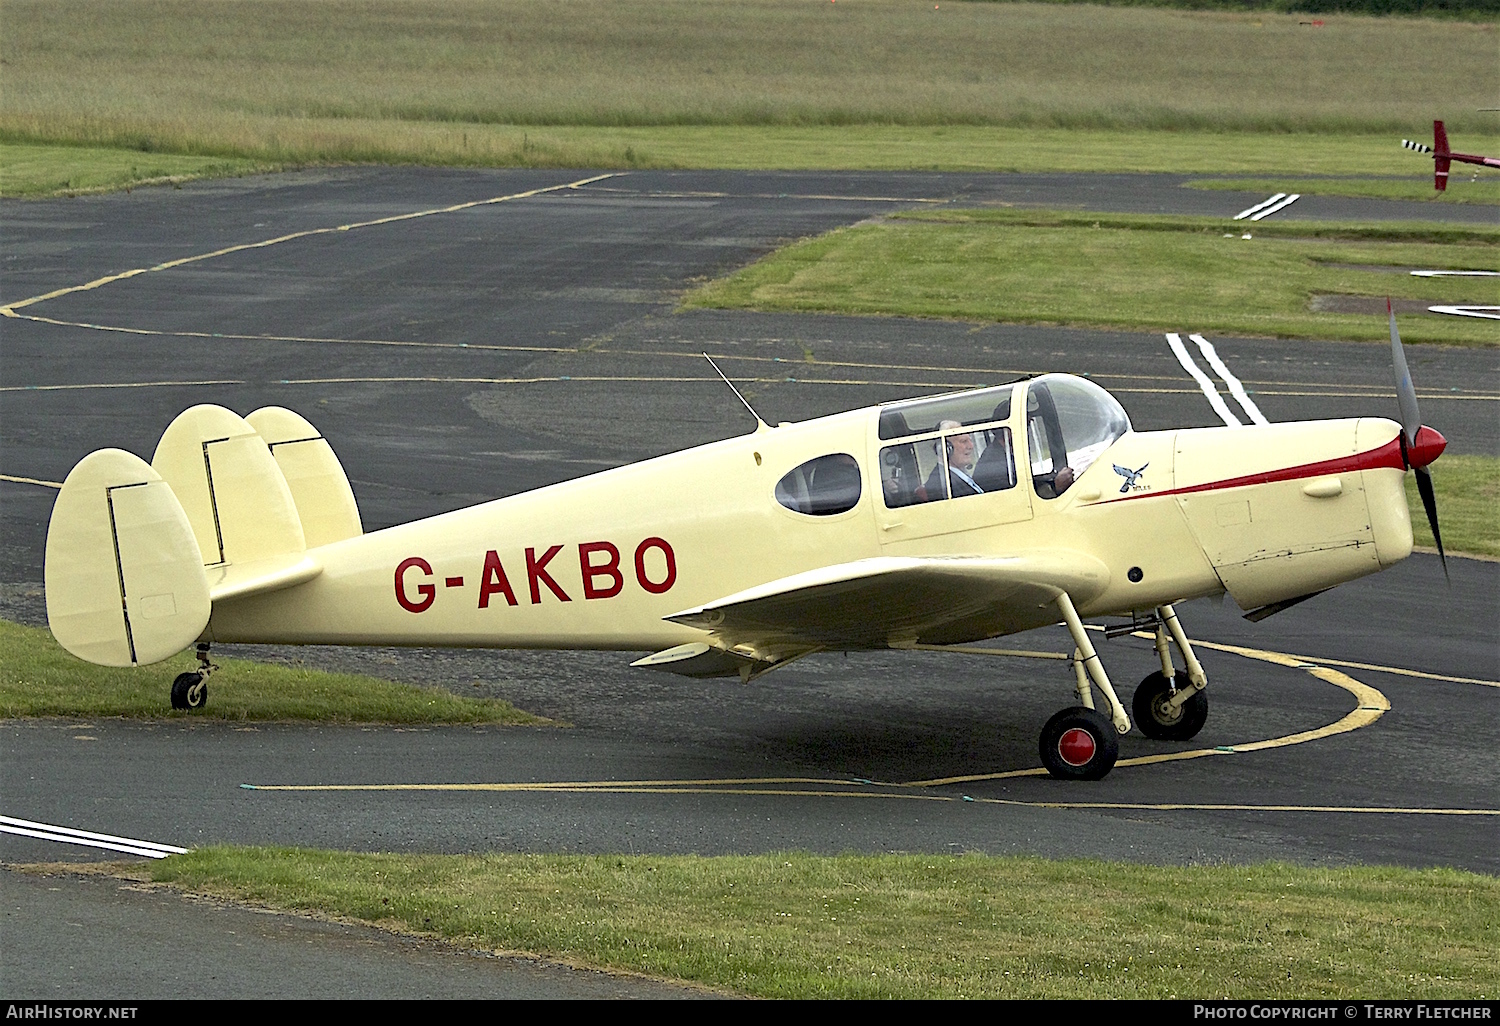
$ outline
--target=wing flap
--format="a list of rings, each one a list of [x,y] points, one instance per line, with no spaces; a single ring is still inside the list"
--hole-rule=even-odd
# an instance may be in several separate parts
[[[995,557],[878,557],[816,569],[761,585],[665,618],[712,633],[724,646],[759,650],[796,645],[827,647],[903,647],[917,643],[947,643],[991,637],[1055,620],[1051,607],[1058,594],[1066,590],[1077,602],[1087,602],[1109,585],[1109,568],[1092,556],[1069,550],[1050,550]]]

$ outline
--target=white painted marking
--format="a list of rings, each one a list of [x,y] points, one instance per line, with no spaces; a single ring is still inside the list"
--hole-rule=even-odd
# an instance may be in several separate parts
[[[1476,270],[1415,270],[1410,272],[1410,276],[1425,277],[1462,276],[1500,276],[1500,271]]]
[[[1487,319],[1500,320],[1500,306],[1488,305],[1439,305],[1428,307],[1429,312],[1452,315]]]
[[[1195,380],[1217,415],[1222,419],[1226,426],[1239,427],[1244,425],[1229,409],[1217,391],[1211,379],[1207,377],[1192,359],[1177,333],[1165,333],[1168,343],[1181,365]]]
[[[68,843],[124,852],[151,858],[164,858],[171,854],[185,853],[188,849],[154,842],[74,829],[0,815],[0,833],[7,833],[63,843]]]
[[[1229,369],[1218,355],[1214,346],[1200,334],[1192,334],[1188,337],[1197,345],[1212,369],[1220,376],[1239,405],[1254,423],[1263,425],[1270,423],[1245,390],[1242,383]]]
[[[1271,197],[1240,212],[1232,219],[1237,220],[1244,219],[1269,206],[1277,202],[1285,197],[1286,193],[1276,193]]]
[[[1257,221],[1276,213],[1286,208],[1299,199],[1301,194],[1291,194],[1286,196],[1277,203],[1262,210],[1252,215],[1249,220]]]
[[[45,480],[13,475],[0,474],[0,481],[16,483],[36,485],[59,490],[62,486],[62,482],[56,482]]]

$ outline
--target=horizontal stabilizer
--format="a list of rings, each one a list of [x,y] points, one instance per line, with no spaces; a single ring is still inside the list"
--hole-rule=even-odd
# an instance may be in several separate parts
[[[212,602],[217,602],[249,595],[280,590],[307,582],[322,573],[322,565],[309,555],[301,552],[240,563],[206,568]]]
[[[1108,568],[1092,556],[1067,550],[1048,550],[1001,557],[877,557],[809,571],[771,582],[671,616],[668,620],[710,632],[730,647],[748,646],[755,651],[772,651],[801,645],[826,648],[890,646],[975,640],[1052,621],[1056,614],[1048,609],[1063,590],[1081,604],[1101,593],[1110,581]]]
[[[118,449],[104,449],[86,456],[69,473],[53,506],[46,544],[45,587],[49,627],[60,645],[75,656],[100,665],[125,666],[157,662],[182,650],[201,635],[210,615],[209,586],[191,524],[172,489],[152,467],[134,455]]]

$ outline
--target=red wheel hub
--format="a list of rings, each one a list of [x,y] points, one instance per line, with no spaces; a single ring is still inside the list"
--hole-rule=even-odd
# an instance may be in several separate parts
[[[1071,766],[1078,767],[1086,765],[1094,756],[1097,749],[1097,744],[1092,734],[1084,729],[1075,727],[1067,730],[1060,737],[1058,743],[1058,752],[1063,761]]]

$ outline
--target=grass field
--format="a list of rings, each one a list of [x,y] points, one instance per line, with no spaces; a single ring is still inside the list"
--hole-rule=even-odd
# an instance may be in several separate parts
[[[1493,120],[1474,112],[1500,91],[1496,23],[1329,15],[1316,31],[1296,15],[1033,4],[951,2],[937,10],[907,0],[573,0],[567,4],[470,0],[298,2],[294,0],[4,0],[0,142],[86,145],[158,153],[237,158],[273,164],[355,161],[482,165],[947,168],[1408,174],[1414,166],[1398,137],[1422,135],[1442,115],[1457,143],[1481,152],[1497,138]]]
[[[209,679],[210,700],[205,708],[191,712],[173,712],[169,700],[169,686],[174,676],[197,666],[189,652],[152,667],[115,669],[87,664],[63,651],[46,630],[0,621],[0,719],[27,716],[181,718],[240,721],[312,721],[341,723],[500,724],[539,725],[551,722],[519,710],[502,700],[461,698],[441,689],[398,684],[367,677],[225,659],[217,660],[223,668]]]
[[[1441,227],[1425,224],[1344,225],[1320,222],[1247,223],[1205,218],[1002,209],[920,211],[842,230],[786,247],[759,262],[688,295],[685,306],[935,317],[1014,323],[1048,323],[1155,331],[1199,331],[1248,336],[1380,341],[1389,338],[1383,315],[1314,311],[1315,297],[1340,296],[1426,300],[1436,303],[1494,303],[1495,281],[1481,278],[1414,279],[1406,268],[1496,269],[1500,229]],[[1424,314],[1399,317],[1404,340],[1490,346],[1500,342],[1494,322]]]
[[[1500,557],[1500,458],[1474,455],[1445,454],[1431,468],[1438,508],[1440,529],[1447,551]],[[1408,475],[1406,484],[1415,544],[1430,547],[1434,544],[1416,488],[1414,475]]]
[[[1500,879],[1450,870],[1311,869],[1287,865],[1169,867],[982,856],[782,854],[744,857],[572,856],[396,856],[279,849],[206,848],[150,865],[151,878],[194,892],[362,921],[486,950],[531,953],[591,966],[646,973],[761,997],[1244,998],[1248,997],[1493,998],[1496,992],[1493,956],[1500,944]]]

